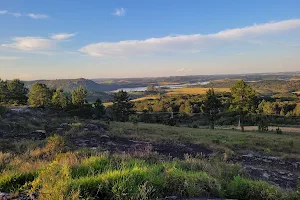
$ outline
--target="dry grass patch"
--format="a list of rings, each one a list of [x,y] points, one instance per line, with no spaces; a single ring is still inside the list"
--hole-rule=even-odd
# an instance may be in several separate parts
[[[173,89],[168,92],[167,95],[178,95],[187,94],[194,95],[201,94],[205,94],[208,89],[209,91],[209,88],[175,88],[177,89]],[[218,93],[226,92],[230,92],[230,88],[214,88],[215,92]]]

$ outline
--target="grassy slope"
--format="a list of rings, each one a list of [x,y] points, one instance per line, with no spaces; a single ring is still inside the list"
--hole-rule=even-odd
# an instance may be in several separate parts
[[[172,141],[187,142],[212,146],[218,148],[228,148],[234,150],[241,149],[266,150],[276,153],[300,153],[300,134],[296,133],[285,133],[282,135],[277,134],[274,132],[263,133],[257,132],[242,132],[235,130],[223,130],[225,129],[214,130],[194,128],[178,127],[174,127],[156,124],[150,124],[138,123],[138,131],[136,131],[136,127],[130,123],[122,123],[114,122],[110,124],[111,129],[111,133],[115,135],[119,135],[126,137],[156,141],[163,141],[167,140]]]

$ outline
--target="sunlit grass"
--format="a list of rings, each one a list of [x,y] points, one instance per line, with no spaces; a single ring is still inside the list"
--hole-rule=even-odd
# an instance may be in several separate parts
[[[170,92],[167,92],[167,95],[182,95],[186,94],[193,95],[201,94],[205,94],[206,92],[209,88],[178,88],[174,89],[168,91]],[[215,92],[218,93],[226,92],[230,92],[230,88],[214,88]]]

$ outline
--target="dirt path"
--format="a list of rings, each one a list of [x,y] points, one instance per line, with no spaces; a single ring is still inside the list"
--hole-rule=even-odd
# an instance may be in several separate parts
[[[160,154],[174,158],[178,158],[183,159],[185,154],[188,154],[194,156],[198,154],[202,154],[205,156],[209,156],[213,151],[207,148],[203,147],[199,145],[191,144],[165,143],[153,143],[149,142],[132,140],[124,138],[118,137],[113,137],[111,138],[106,136],[102,136],[98,134],[90,134],[88,138],[85,136],[73,138],[70,139],[71,143],[78,147],[86,147],[99,150],[108,151],[113,153],[132,152],[138,152],[136,151],[144,152],[151,151],[156,152]]]

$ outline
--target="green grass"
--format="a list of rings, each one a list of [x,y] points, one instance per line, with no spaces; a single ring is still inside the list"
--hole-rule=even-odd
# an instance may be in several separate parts
[[[56,142],[61,140],[58,136],[50,138],[47,144],[41,149],[37,149],[37,152],[29,155],[26,153],[15,157],[9,162],[3,164],[0,176],[0,190],[13,192],[20,191],[38,191],[40,195],[38,199],[95,199],[126,199],[130,200],[155,199],[173,195],[184,197],[214,197],[248,199],[298,199],[296,192],[284,190],[262,181],[251,180],[247,178],[243,169],[239,164],[234,164],[225,162],[217,158],[204,158],[200,156],[196,158],[186,156],[184,160],[172,159],[174,160],[167,159],[154,153],[148,152],[141,154],[116,154],[112,155],[92,151],[86,152],[81,151],[75,152],[59,153],[60,143]],[[26,163],[32,165],[31,169],[23,169],[20,164]],[[42,153],[47,151],[47,159],[38,156],[38,152]],[[2,155],[6,157],[10,155]]]
[[[143,140],[157,141],[186,142],[205,145],[209,147],[218,149],[227,148],[234,150],[242,149],[259,150],[264,151],[267,147],[271,152],[278,153],[300,153],[300,134],[294,133],[284,133],[281,135],[274,132],[261,133],[259,132],[243,132],[236,130],[229,130],[219,129],[213,130],[197,128],[177,127],[168,126],[157,124],[151,124],[139,123],[137,132],[136,126],[131,123],[123,123],[113,122],[110,124],[111,134],[118,136]]]
[[[187,157],[184,161],[177,160],[152,162],[148,161],[144,158],[137,158],[126,155],[116,155],[110,156],[106,154],[100,155],[82,159],[76,167],[66,167],[66,165],[60,165],[55,161],[41,171],[33,185],[46,193],[51,187],[54,194],[62,194],[66,195],[73,194],[77,190],[79,197],[87,199],[93,198],[102,199],[137,199],[154,199],[172,195],[176,195],[182,197],[217,197],[247,199],[284,199],[286,196],[289,199],[296,199],[299,197],[293,192],[283,190],[262,181],[249,180],[243,176],[242,169],[238,166],[217,161],[211,162],[205,159],[199,159]],[[70,175],[75,168],[78,170],[90,171],[90,173],[80,173],[81,177]],[[54,192],[52,188],[57,188]],[[60,185],[59,189],[55,186]]]

